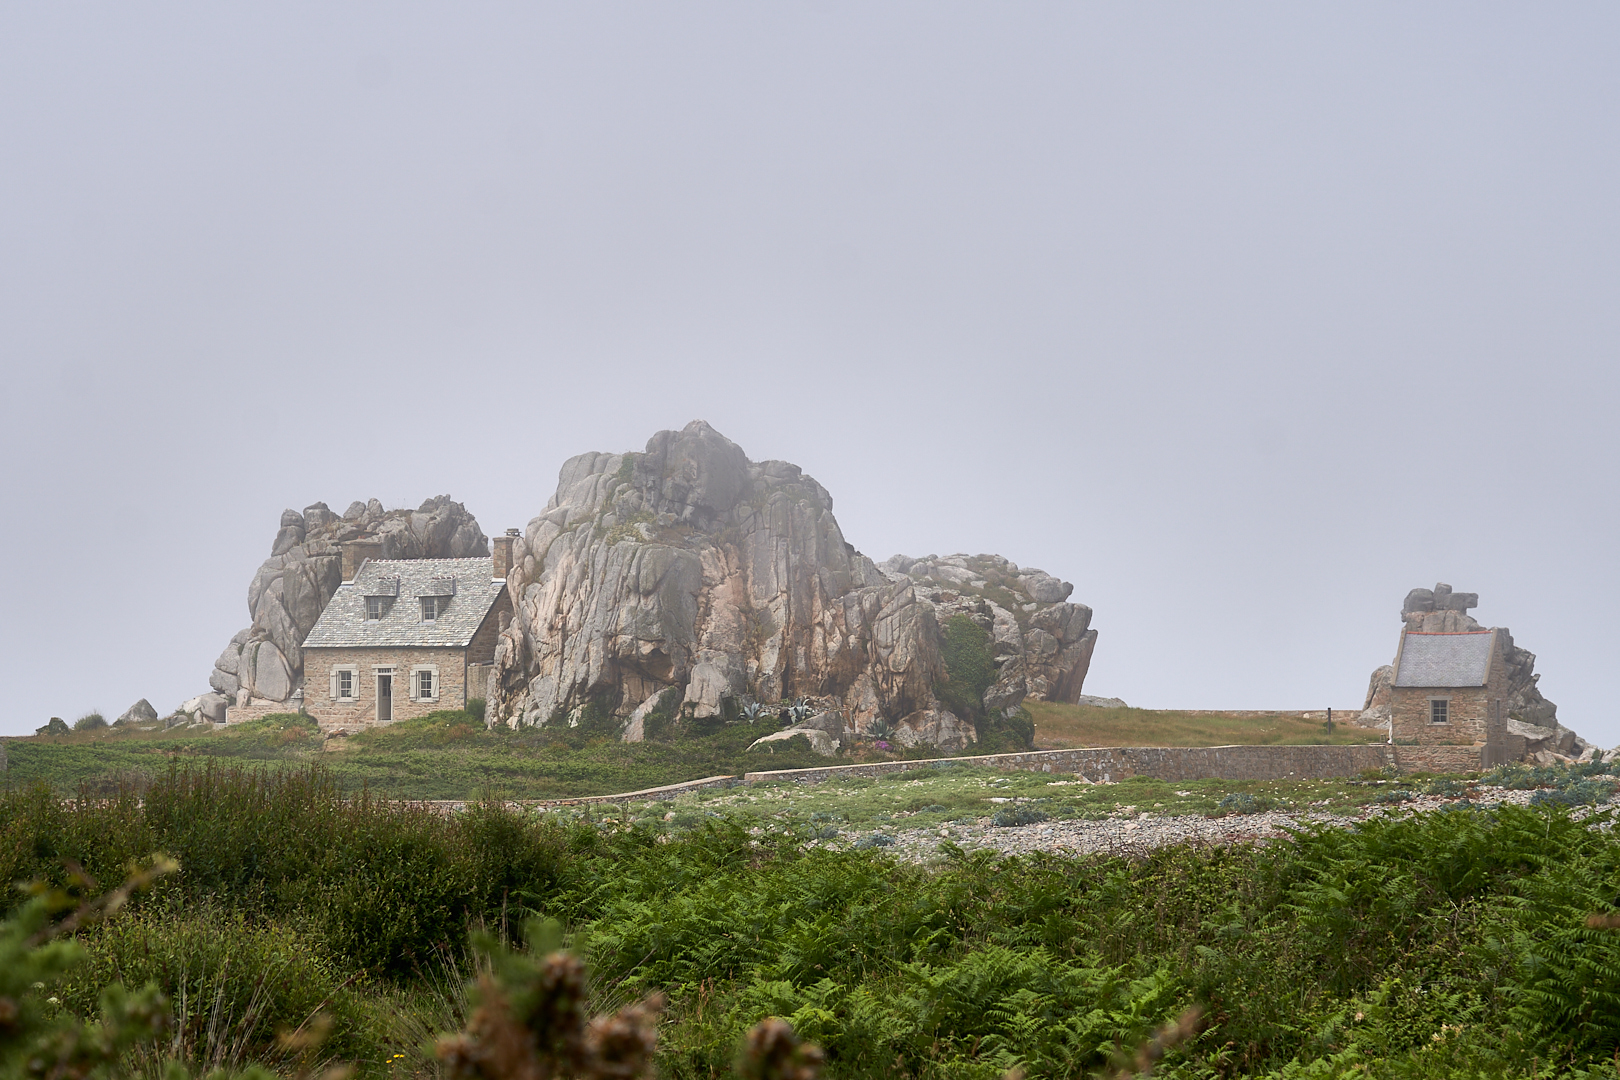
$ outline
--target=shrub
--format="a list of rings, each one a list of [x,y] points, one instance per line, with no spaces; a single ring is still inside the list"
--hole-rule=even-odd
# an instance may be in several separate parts
[[[1224,796],[1217,802],[1216,811],[1236,815],[1252,814],[1270,811],[1277,805],[1270,797],[1262,795],[1258,796],[1245,792],[1233,792]]]
[[[853,846],[857,849],[868,849],[888,847],[893,846],[896,842],[892,836],[882,833],[875,832],[859,838]]]
[[[1453,779],[1439,778],[1430,781],[1423,786],[1422,793],[1431,796],[1454,797],[1462,797],[1467,795],[1469,791],[1469,785]]]
[[[99,712],[90,712],[76,720],[73,725],[73,730],[81,732],[93,731],[108,728],[108,723]]]
[[[467,701],[464,711],[478,723],[482,725],[485,721],[486,703],[484,698],[472,698]]]
[[[1608,802],[1614,791],[1613,783],[1605,780],[1573,778],[1556,788],[1537,790],[1531,798],[1531,805],[1549,804],[1568,806],[1595,805]]]
[[[991,635],[964,613],[951,616],[942,629],[942,655],[948,678],[935,686],[936,695],[944,706],[959,717],[976,725],[985,718],[983,695],[996,680]]]
[[[276,1033],[308,1030],[320,1012],[332,1021],[332,1036],[323,1049],[344,1058],[378,1056],[375,1035],[365,1029],[365,1014],[341,969],[313,943],[289,927],[228,912],[210,902],[193,909],[164,904],[118,920],[82,938],[87,959],[64,982],[58,995],[64,1006],[84,1017],[94,1016],[102,987],[115,982],[130,986],[153,985],[163,993],[174,1013],[166,1054],[203,1071],[280,1058]]]
[[[992,818],[993,825],[997,827],[1017,827],[1042,822],[1049,819],[1049,815],[1044,811],[1028,806],[1017,806],[1000,809]]]

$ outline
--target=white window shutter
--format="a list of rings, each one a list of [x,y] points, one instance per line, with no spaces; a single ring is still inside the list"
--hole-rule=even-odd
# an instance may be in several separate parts
[[[329,669],[329,699],[336,700],[338,696],[338,673],[336,667]]]

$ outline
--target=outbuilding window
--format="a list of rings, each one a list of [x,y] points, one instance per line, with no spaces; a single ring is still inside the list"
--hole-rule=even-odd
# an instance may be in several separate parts
[[[390,598],[381,596],[367,596],[366,601],[366,620],[371,621],[379,621],[387,614]]]
[[[1430,724],[1446,724],[1449,720],[1449,699],[1431,699]]]
[[[435,621],[442,607],[442,599],[435,596],[425,596],[420,598],[422,621],[427,622]]]

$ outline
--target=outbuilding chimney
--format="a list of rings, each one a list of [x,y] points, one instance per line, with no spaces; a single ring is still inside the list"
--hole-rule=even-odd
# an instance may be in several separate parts
[[[361,566],[368,560],[380,558],[382,551],[382,542],[375,539],[364,538],[341,542],[342,578],[344,583],[352,582]]]
[[[509,528],[503,536],[495,537],[492,542],[493,558],[493,580],[503,580],[507,578],[512,567],[514,548],[519,532],[517,528]]]

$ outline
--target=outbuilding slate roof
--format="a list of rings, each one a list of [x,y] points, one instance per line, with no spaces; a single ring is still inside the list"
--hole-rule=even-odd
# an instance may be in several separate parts
[[[340,586],[304,641],[303,648],[380,646],[467,647],[505,586],[504,581],[492,580],[493,560],[489,557],[464,559],[367,560],[352,581]],[[452,597],[433,622],[421,620],[420,596]],[[380,620],[366,620],[366,596],[396,596]],[[445,579],[454,579],[452,587]]]
[[[1485,685],[1493,649],[1494,630],[1446,633],[1406,632],[1393,685],[1400,687],[1468,687]]]

